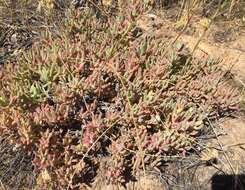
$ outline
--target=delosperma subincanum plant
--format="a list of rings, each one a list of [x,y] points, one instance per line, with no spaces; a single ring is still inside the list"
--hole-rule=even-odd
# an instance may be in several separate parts
[[[10,134],[10,142],[34,156],[33,163],[38,179],[37,183],[52,188],[71,188],[80,187],[96,174],[96,169],[100,163],[98,158],[107,157],[111,162],[105,176],[109,183],[125,182],[124,174],[129,173],[133,176],[143,169],[151,168],[160,169],[162,156],[186,156],[194,147],[199,146],[195,142],[201,132],[209,127],[207,119],[214,120],[238,110],[239,99],[237,90],[229,86],[227,80],[227,73],[220,68],[217,62],[210,60],[201,60],[194,58],[177,46],[171,51],[166,51],[166,39],[157,39],[153,36],[135,37],[135,23],[137,16],[135,12],[131,14],[109,19],[106,23],[100,21],[89,12],[76,12],[69,15],[58,33],[54,35],[48,31],[43,33],[42,40],[38,42],[14,64],[5,64],[1,71],[0,90],[0,133]]]

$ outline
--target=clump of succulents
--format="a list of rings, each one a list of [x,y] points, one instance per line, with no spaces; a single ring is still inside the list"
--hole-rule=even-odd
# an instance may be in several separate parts
[[[192,148],[197,146],[196,139],[204,129],[208,128],[207,119],[217,119],[238,109],[238,91],[229,86],[226,79],[226,73],[219,68],[217,62],[208,60],[200,60],[193,58],[178,45],[169,53],[165,48],[165,39],[157,39],[152,36],[135,37],[137,15],[135,9],[131,14],[110,18],[106,22],[101,22],[88,12],[74,12],[69,14],[58,34],[54,35],[48,31],[44,33],[42,40],[38,42],[14,64],[5,64],[0,73],[0,133],[9,134],[11,143],[34,156],[32,160],[39,184],[53,188],[65,187],[70,188],[82,187],[94,177],[101,157],[108,157],[111,163],[105,175],[109,183],[125,183],[125,173],[136,175],[139,171],[148,167],[158,169],[164,156],[185,156]]]

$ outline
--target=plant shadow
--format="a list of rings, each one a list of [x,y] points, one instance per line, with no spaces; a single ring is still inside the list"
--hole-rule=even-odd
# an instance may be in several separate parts
[[[245,190],[245,174],[240,174],[242,175],[214,175],[211,180],[212,184],[212,190]]]

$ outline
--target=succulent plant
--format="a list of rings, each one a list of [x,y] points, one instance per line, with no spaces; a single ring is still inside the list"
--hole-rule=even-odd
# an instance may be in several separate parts
[[[81,187],[95,176],[100,157],[109,157],[112,163],[108,167],[108,171],[105,175],[109,183],[125,182],[125,175],[128,171],[133,175],[146,167],[158,168],[161,164],[161,156],[184,156],[196,146],[196,139],[204,129],[210,127],[204,122],[208,119],[218,119],[224,115],[238,110],[239,95],[237,90],[229,86],[226,79],[226,74],[215,61],[199,60],[178,48],[167,54],[164,47],[165,40],[147,36],[139,40],[133,36],[137,16],[129,14],[122,17],[110,18],[107,23],[98,21],[94,15],[89,12],[74,11],[68,15],[60,29],[59,34],[55,35],[49,32],[43,33],[43,37],[14,64],[4,64],[0,82],[0,132],[9,134],[11,143],[34,155],[33,161],[40,185],[55,188],[65,187],[70,188]]]

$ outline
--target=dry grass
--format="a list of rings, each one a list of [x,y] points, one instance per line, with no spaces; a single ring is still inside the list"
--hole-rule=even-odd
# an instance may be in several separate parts
[[[32,168],[31,159],[22,151],[14,148],[14,146],[9,144],[6,136],[1,134],[0,143],[0,188],[5,189],[19,189],[24,187],[29,188],[33,187],[35,183],[35,177],[32,171]]]

